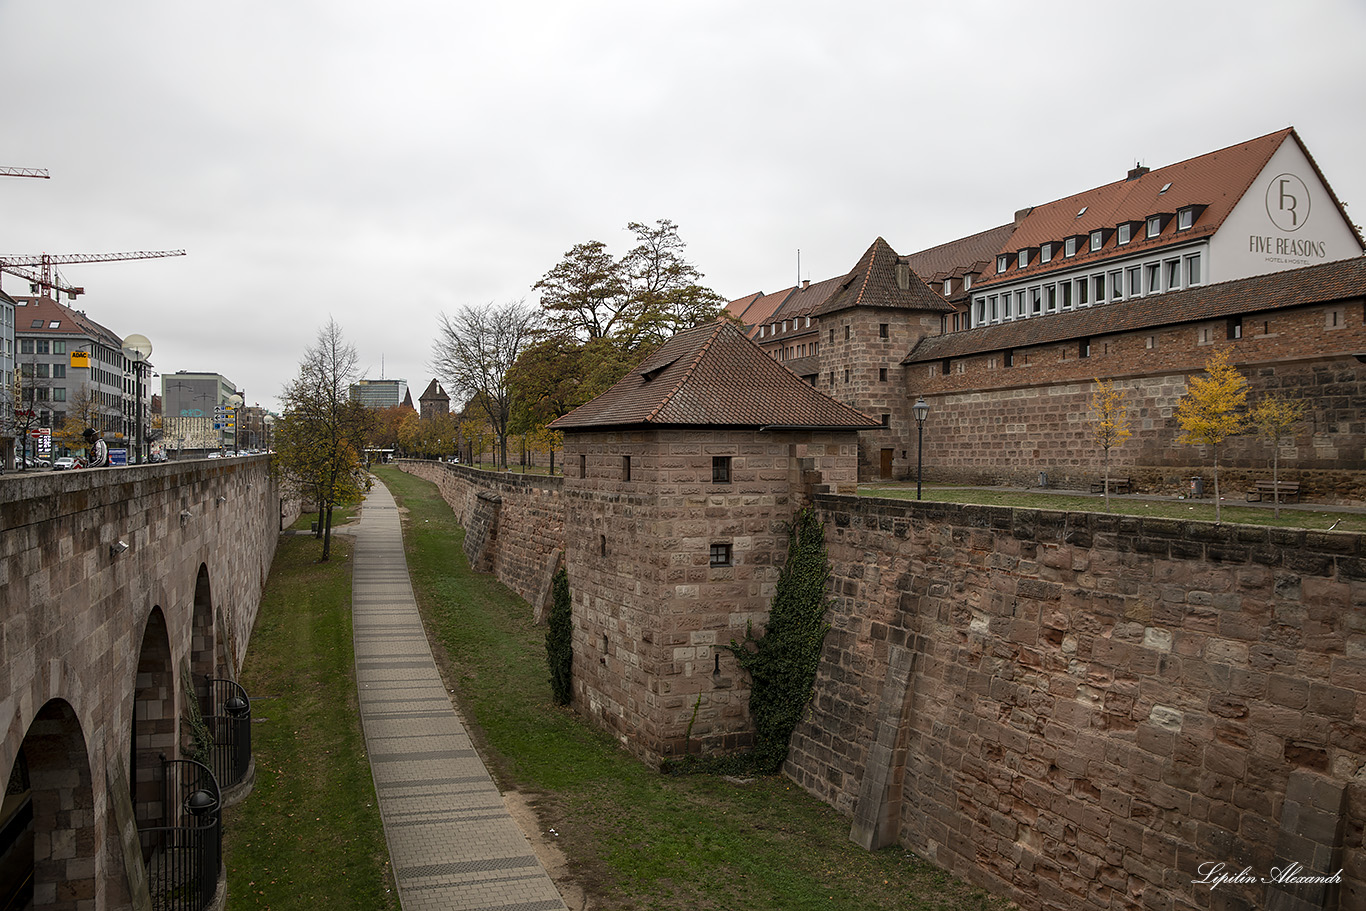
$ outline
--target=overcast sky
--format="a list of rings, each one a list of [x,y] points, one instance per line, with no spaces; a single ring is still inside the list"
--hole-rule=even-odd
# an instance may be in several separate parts
[[[505,3],[242,0],[232,3],[2,0],[0,69],[7,87],[0,166],[48,168],[51,180],[0,178],[0,253],[97,253],[185,248],[185,258],[64,267],[65,279],[88,290],[76,305],[117,333],[149,336],[156,370],[222,372],[254,401],[273,408],[317,330],[333,316],[357,348],[367,377],[406,378],[417,397],[426,385],[437,313],[534,297],[531,286],[575,244],[596,238],[618,255],[629,249],[628,221],[674,220],[706,282],[727,299],[790,286],[800,276],[818,280],[845,273],[878,235],[906,254],[1010,221],[1014,211],[1117,180],[1138,160],[1155,168],[1294,125],[1357,224],[1366,212],[1366,5],[1358,0],[1035,4],[980,2],[531,2]],[[27,283],[6,277],[4,290],[25,295]]]

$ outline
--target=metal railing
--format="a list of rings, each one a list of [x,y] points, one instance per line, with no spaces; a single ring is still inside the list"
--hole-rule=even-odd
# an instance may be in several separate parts
[[[207,765],[191,760],[166,760],[163,755],[159,769],[163,812],[160,823],[139,828],[139,839],[147,868],[149,889],[153,911],[201,911],[214,899],[221,865],[221,796],[216,779]]]
[[[246,773],[251,759],[251,706],[246,691],[234,681],[218,678],[207,678],[207,703],[203,708],[203,716],[213,741],[209,763],[217,779],[223,787],[230,787],[238,783]]]

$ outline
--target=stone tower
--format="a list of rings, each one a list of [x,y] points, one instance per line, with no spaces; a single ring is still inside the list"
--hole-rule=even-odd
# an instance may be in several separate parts
[[[419,398],[420,408],[420,419],[429,420],[438,415],[445,415],[449,413],[449,397],[441,387],[437,379],[433,378],[424,392]]]
[[[787,543],[786,524],[812,490],[855,491],[859,432],[878,429],[880,423],[808,386],[728,323],[717,322],[678,334],[609,391],[550,425],[564,432],[566,525],[566,562],[573,599],[575,700],[635,753],[652,762],[682,754],[743,748],[750,743],[748,678],[720,646],[743,637],[747,623],[762,631]]]

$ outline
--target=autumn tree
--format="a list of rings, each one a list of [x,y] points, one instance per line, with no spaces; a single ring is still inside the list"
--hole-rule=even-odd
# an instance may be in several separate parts
[[[499,307],[491,305],[485,308],[465,307],[452,316],[439,314],[438,336],[433,345],[431,367],[452,391],[474,397],[487,419],[500,444],[502,467],[507,468],[507,438],[513,406],[513,394],[507,378],[522,351],[532,342],[533,334],[541,323],[541,313],[535,308],[519,301]]]
[[[704,275],[685,258],[685,246],[673,221],[660,220],[651,225],[633,222],[628,225],[636,244],[621,260],[615,260],[599,240],[577,245],[534,286],[547,319],[543,336],[525,350],[510,378],[519,414],[517,428],[528,432],[572,410],[610,388],[635,365],[676,332],[715,320],[723,311],[725,299],[700,283]]]
[[[1190,379],[1187,392],[1178,403],[1175,414],[1182,432],[1179,438],[1181,443],[1211,447],[1213,463],[1216,522],[1221,522],[1218,449],[1223,440],[1242,431],[1246,422],[1242,411],[1247,397],[1247,380],[1229,361],[1228,350],[1218,350],[1208,360],[1203,377],[1195,376]]]
[[[1110,500],[1109,475],[1111,450],[1122,445],[1131,435],[1128,425],[1128,411],[1124,401],[1125,392],[1115,388],[1114,381],[1106,382],[1096,379],[1096,387],[1091,401],[1092,427],[1093,440],[1103,453],[1103,479],[1105,510],[1110,511]]]
[[[357,350],[347,342],[335,320],[329,320],[301,360],[299,376],[287,385],[281,396],[285,414],[275,425],[276,461],[284,477],[298,488],[311,494],[319,506],[318,532],[323,542],[321,561],[329,560],[333,508],[358,499],[362,493],[362,455],[370,424],[370,413],[358,402],[350,401],[350,386],[359,378]]]
[[[1278,458],[1282,440],[1293,436],[1295,425],[1304,418],[1305,408],[1302,402],[1293,402],[1279,395],[1270,395],[1261,400],[1250,410],[1249,423],[1256,431],[1260,437],[1268,441],[1272,447],[1274,515],[1279,519],[1280,492],[1278,482]]]

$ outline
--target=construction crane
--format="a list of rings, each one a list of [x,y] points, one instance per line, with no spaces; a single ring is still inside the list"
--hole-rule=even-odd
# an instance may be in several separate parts
[[[66,293],[70,300],[83,293],[85,288],[68,285],[54,267],[59,264],[69,264],[149,259],[187,255],[185,250],[167,251],[142,251],[102,254],[78,254],[58,255],[46,254],[0,254],[0,273],[7,273],[28,280],[33,294],[49,291]]]
[[[50,175],[46,169],[34,168],[26,168],[8,167],[0,166],[0,176],[23,177],[49,179]]]

